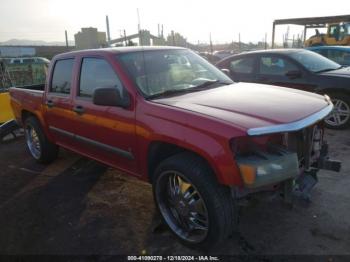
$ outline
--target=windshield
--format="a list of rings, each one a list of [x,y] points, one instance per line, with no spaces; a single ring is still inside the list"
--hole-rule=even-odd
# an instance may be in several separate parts
[[[190,91],[191,89],[208,88],[209,85],[216,86],[233,83],[225,74],[205,60],[191,51],[184,49],[174,49],[170,50],[152,50],[119,54],[118,58],[129,73],[140,90],[146,98],[154,97],[158,95],[186,91]]]
[[[319,72],[328,71],[337,69],[341,67],[340,65],[336,63],[321,55],[314,52],[305,50],[300,50],[302,51],[293,52],[287,55],[299,62],[301,64],[307,69],[311,71],[316,73]]]

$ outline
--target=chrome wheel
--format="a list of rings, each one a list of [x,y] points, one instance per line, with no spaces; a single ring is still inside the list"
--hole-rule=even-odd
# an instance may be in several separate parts
[[[330,126],[335,126],[333,127],[344,125],[348,120],[349,122],[350,114],[350,105],[349,105],[344,101],[340,99],[332,99],[332,101],[334,105],[333,111],[331,113],[325,120],[326,124],[328,124]]]
[[[158,178],[156,190],[156,196],[159,208],[165,220],[174,233],[184,240],[194,243],[198,243],[204,240],[208,234],[209,220],[207,208],[200,194],[194,185],[189,181],[180,173],[176,171],[164,171]]]
[[[27,125],[25,129],[26,142],[30,152],[35,159],[39,159],[41,155],[41,147],[39,137],[36,131],[35,130],[31,125]]]

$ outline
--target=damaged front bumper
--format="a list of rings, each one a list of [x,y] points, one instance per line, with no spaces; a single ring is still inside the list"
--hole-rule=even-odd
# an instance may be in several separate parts
[[[317,159],[313,158],[312,164],[307,167],[300,167],[302,162],[298,160],[298,154],[282,148],[280,147],[275,147],[270,152],[256,151],[251,155],[243,157],[237,157],[236,159],[241,175],[245,187],[252,189],[266,186],[279,183],[289,179],[295,179],[306,174],[311,173],[313,174],[320,169],[328,170],[332,171],[339,172],[341,168],[341,161],[333,160],[328,157],[328,144],[324,143],[318,155]],[[304,157],[304,165],[305,161],[306,157]]]
[[[323,139],[324,131],[321,123],[317,123],[297,131],[281,133],[283,137],[283,144],[265,145],[265,150],[253,143],[251,145],[251,149],[248,154],[242,155],[236,155],[236,162],[239,168],[244,186],[239,195],[244,191],[243,195],[257,192],[273,190],[277,188],[282,188],[285,196],[296,190],[305,198],[309,198],[311,190],[317,182],[317,172],[321,169],[329,170],[339,172],[341,168],[341,161],[333,160],[328,157],[328,145]]]

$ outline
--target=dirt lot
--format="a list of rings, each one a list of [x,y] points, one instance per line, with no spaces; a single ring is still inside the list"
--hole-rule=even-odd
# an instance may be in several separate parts
[[[148,254],[199,254],[198,251],[189,250],[179,244],[166,228],[159,223],[159,218],[155,210],[150,186],[72,153],[62,150],[59,159],[54,163],[48,166],[36,164],[26,151],[23,137],[0,145],[0,254],[131,254],[140,254],[144,251]],[[329,131],[327,136],[331,146],[332,157],[343,161],[343,169],[341,173],[319,172],[319,182],[313,192],[312,203],[308,204],[297,200],[293,209],[288,208],[277,198],[264,199],[241,209],[240,232],[231,238],[220,250],[216,250],[214,254],[254,254],[316,254],[321,255],[350,254],[350,130],[337,132]]]

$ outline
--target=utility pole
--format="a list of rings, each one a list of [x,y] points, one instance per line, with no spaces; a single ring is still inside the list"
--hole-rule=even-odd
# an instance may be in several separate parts
[[[124,36],[125,46],[127,46],[127,39],[126,35],[126,31],[124,28]]]
[[[175,45],[175,37],[173,29],[171,32],[172,36],[172,41],[174,47]]]
[[[140,19],[139,10],[137,7],[137,12],[138,26],[138,32],[140,32],[141,28]]]
[[[137,7],[137,11],[138,27],[138,31],[139,41],[139,45],[142,46],[143,44],[143,42],[141,32],[140,17],[139,13],[139,9]]]
[[[210,38],[210,49],[212,55],[213,53],[213,47],[212,40],[211,31],[209,36]]]
[[[274,48],[275,40],[275,22],[273,22],[272,35],[271,48],[273,49]]]
[[[303,36],[303,41],[305,44],[306,38],[307,28],[306,24],[304,27]],[[304,44],[303,45],[304,47]]]
[[[265,33],[265,51],[267,48],[267,33]]]
[[[109,43],[111,40],[110,32],[109,21],[108,15],[106,15],[106,20],[107,34],[107,41],[109,47]]]
[[[239,40],[239,52],[241,52],[241,41],[240,32],[238,36]]]
[[[70,46],[68,44],[68,37],[67,30],[65,30],[65,37],[66,47]]]

